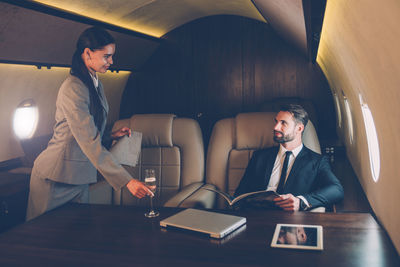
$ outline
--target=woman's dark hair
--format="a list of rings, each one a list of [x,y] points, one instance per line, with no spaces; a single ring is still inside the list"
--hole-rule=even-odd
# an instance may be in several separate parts
[[[86,85],[89,90],[90,102],[89,110],[94,119],[95,124],[100,132],[101,131],[101,127],[104,120],[105,114],[102,106],[101,101],[88,70],[82,58],[82,54],[85,48],[88,48],[93,51],[100,49],[107,45],[115,43],[114,39],[108,32],[101,28],[97,27],[92,27],[85,30],[80,36],[77,42],[75,52],[72,58],[72,64],[70,74],[77,77]]]

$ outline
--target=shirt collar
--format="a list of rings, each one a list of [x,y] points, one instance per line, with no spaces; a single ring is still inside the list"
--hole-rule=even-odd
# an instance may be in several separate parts
[[[291,151],[294,157],[296,158],[298,154],[299,154],[303,147],[303,146],[302,142],[300,145]],[[288,150],[281,145],[280,144],[280,148],[278,154],[281,156],[283,156]]]
[[[95,88],[97,88],[99,83],[97,73],[94,74],[96,75],[92,75],[89,71],[89,73],[93,81]]]

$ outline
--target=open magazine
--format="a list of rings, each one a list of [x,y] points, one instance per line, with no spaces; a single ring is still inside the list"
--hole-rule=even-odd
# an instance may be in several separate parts
[[[268,190],[257,191],[253,192],[245,193],[236,197],[235,198],[224,192],[217,189],[211,188],[204,188],[203,186],[203,189],[215,192],[219,194],[227,201],[230,206],[234,206],[233,205],[241,200],[246,199],[251,199],[254,201],[265,201],[272,202],[274,198],[279,197],[279,194],[274,191]]]
[[[110,150],[112,154],[120,164],[131,166],[133,167],[137,165],[141,149],[142,133],[138,132],[132,131],[131,136],[132,137],[124,136],[114,143]]]

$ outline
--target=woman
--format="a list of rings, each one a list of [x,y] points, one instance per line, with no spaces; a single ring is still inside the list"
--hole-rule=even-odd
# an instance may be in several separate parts
[[[47,211],[55,208],[70,201],[74,201],[84,203],[89,201],[88,189],[89,183],[95,183],[97,179],[97,169],[114,189],[119,190],[125,185],[134,196],[140,198],[153,193],[141,182],[132,178],[126,170],[116,162],[109,152],[101,143],[107,138],[103,134],[105,129],[108,106],[101,82],[97,79],[97,72],[105,73],[113,62],[112,58],[115,52],[115,41],[109,33],[100,28],[93,27],[84,31],[79,37],[73,57],[70,74],[60,87],[56,103],[55,125],[53,135],[46,149],[38,157],[35,161],[31,177],[29,198],[27,212],[27,220],[32,219]],[[125,127],[111,134],[111,139],[116,139],[126,135],[130,136],[131,132],[130,128]]]

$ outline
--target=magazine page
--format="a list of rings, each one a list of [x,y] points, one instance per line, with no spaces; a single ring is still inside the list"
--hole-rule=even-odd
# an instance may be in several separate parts
[[[217,189],[209,188],[203,188],[203,189],[215,192],[221,195],[229,204],[231,206],[243,199],[248,198],[246,199],[250,199],[255,202],[263,202],[267,201],[272,202],[274,198],[279,197],[279,193],[278,195],[275,191],[268,191],[264,190],[246,193],[241,195],[234,198],[228,194],[224,192]]]
[[[267,201],[272,202],[274,198],[279,197],[279,193],[278,195],[275,191],[271,191],[261,190],[263,191],[258,191],[246,193],[241,195],[237,197],[233,200],[233,203],[240,201],[240,200],[245,198],[252,199],[252,201]]]

